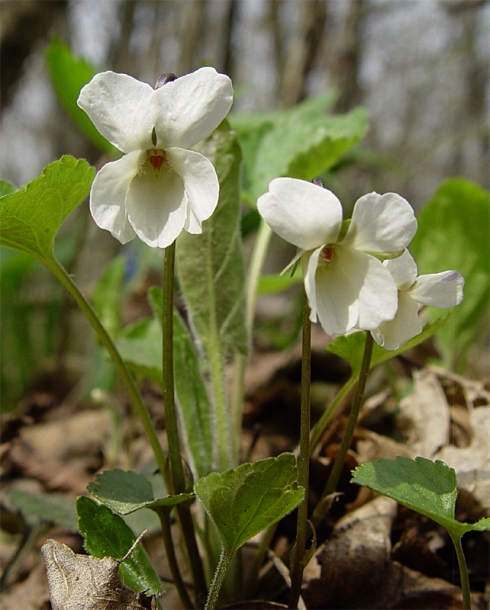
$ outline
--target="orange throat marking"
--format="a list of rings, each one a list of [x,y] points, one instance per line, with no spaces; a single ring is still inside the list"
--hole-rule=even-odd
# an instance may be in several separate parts
[[[330,263],[333,255],[334,247],[333,245],[328,245],[323,248],[321,255],[322,258],[326,263]]]
[[[149,161],[153,168],[155,172],[159,172],[163,164],[164,160],[164,156],[160,154],[150,154],[149,157]]]

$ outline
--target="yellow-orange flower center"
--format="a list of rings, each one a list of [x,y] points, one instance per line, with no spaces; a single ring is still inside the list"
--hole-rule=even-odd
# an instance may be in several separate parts
[[[165,159],[165,154],[163,150],[159,149],[149,149],[147,153],[148,160],[154,170],[155,174],[159,173],[164,163]]]

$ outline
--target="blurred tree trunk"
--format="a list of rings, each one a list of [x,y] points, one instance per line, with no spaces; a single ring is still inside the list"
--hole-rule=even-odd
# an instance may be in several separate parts
[[[363,16],[367,13],[364,0],[350,0],[342,34],[339,38],[340,43],[331,66],[332,81],[339,91],[339,96],[334,107],[334,111],[344,113],[361,102],[362,94],[358,79],[359,66],[362,55],[362,39],[360,33],[360,28]]]
[[[197,68],[196,64],[199,50],[202,46],[203,38],[205,32],[207,0],[201,0],[197,2],[186,2],[182,3],[181,8],[183,15],[183,21],[180,38],[181,42],[180,57],[178,71],[178,75],[186,74]]]
[[[65,18],[67,4],[66,0],[1,0],[0,5],[0,80],[1,84],[0,97],[2,108],[11,100],[13,88],[23,73],[23,65],[25,60],[33,51],[37,42],[45,40],[48,33],[52,31],[53,25],[61,19]]]
[[[300,22],[297,29],[298,33],[293,40],[289,48],[286,61],[281,76],[281,100],[283,105],[290,106],[304,99],[306,92],[306,81],[310,70],[321,51],[327,14],[327,0],[303,0]]]

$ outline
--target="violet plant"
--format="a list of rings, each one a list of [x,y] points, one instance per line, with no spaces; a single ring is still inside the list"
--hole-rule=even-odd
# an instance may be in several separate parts
[[[107,72],[96,74],[81,90],[78,102],[103,137],[124,155],[106,164],[96,174],[86,161],[65,157],[51,164],[25,188],[8,192],[0,199],[1,245],[31,254],[47,267],[58,279],[86,315],[126,387],[134,412],[141,422],[152,449],[160,483],[140,473],[118,470],[101,473],[88,490],[98,501],[82,496],[76,504],[86,547],[94,556],[122,559],[137,538],[122,517],[145,508],[157,514],[167,557],[183,607],[210,609],[235,599],[244,585],[235,557],[247,541],[298,507],[297,538],[291,548],[289,608],[298,608],[304,569],[315,549],[314,529],[325,515],[325,498],[335,491],[362,403],[367,375],[373,366],[428,338],[443,322],[421,326],[417,304],[451,309],[462,301],[464,280],[456,270],[418,276],[416,264],[407,250],[418,226],[410,204],[396,193],[364,195],[355,203],[351,219],[343,219],[342,206],[334,193],[311,181],[334,165],[365,134],[365,114],[356,112],[349,117],[330,117],[322,112],[326,101],[311,101],[277,115],[227,116],[231,108],[233,92],[230,79],[209,67],[178,78],[167,75],[153,88],[126,75]],[[257,287],[272,230],[299,249],[292,265],[301,265],[305,292],[300,443],[298,458],[289,453],[251,463],[241,463],[239,448],[246,362],[252,331]],[[137,237],[149,247],[164,249],[162,289],[152,288],[148,295],[154,316],[114,336],[106,330],[95,310],[54,256],[53,243],[62,222],[90,193],[90,211],[96,223],[124,244]],[[345,335],[332,344],[352,363],[352,375],[315,427],[310,430],[310,324],[318,321],[329,335]],[[356,391],[341,449],[318,506],[308,513],[309,457],[340,402],[355,385]],[[160,605],[161,582],[141,546],[120,565],[122,581],[137,593],[147,592]],[[141,373],[162,384],[168,453],[164,452],[135,380]],[[247,272],[240,236],[240,201],[242,192],[249,201],[255,201],[262,217]],[[171,520],[177,516],[193,586],[185,583],[175,549]],[[185,322],[173,306],[176,278],[189,316]],[[265,552],[265,546],[258,547],[257,566]],[[233,362],[232,380],[228,379],[227,364]],[[245,169],[244,184],[239,183],[242,163]]]

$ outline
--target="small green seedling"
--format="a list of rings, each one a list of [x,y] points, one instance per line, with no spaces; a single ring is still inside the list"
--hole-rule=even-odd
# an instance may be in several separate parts
[[[218,530],[222,546],[221,556],[210,589],[205,609],[210,610],[214,607],[228,567],[236,551],[246,542],[261,531],[278,521],[299,505],[304,495],[304,490],[297,485],[297,470],[295,456],[290,453],[284,453],[276,458],[268,458],[252,463],[245,463],[237,468],[228,470],[222,473],[214,472],[200,479],[195,486],[195,493],[204,506]]]
[[[393,499],[404,506],[432,519],[447,530],[455,546],[459,566],[463,596],[464,610],[471,610],[469,582],[466,563],[460,539],[466,532],[490,530],[490,518],[483,518],[474,524],[462,523],[454,519],[457,493],[456,471],[441,461],[433,461],[420,457],[414,458],[398,457],[394,460],[381,459],[376,462],[367,462],[362,464],[353,471],[352,482],[364,486]]]

